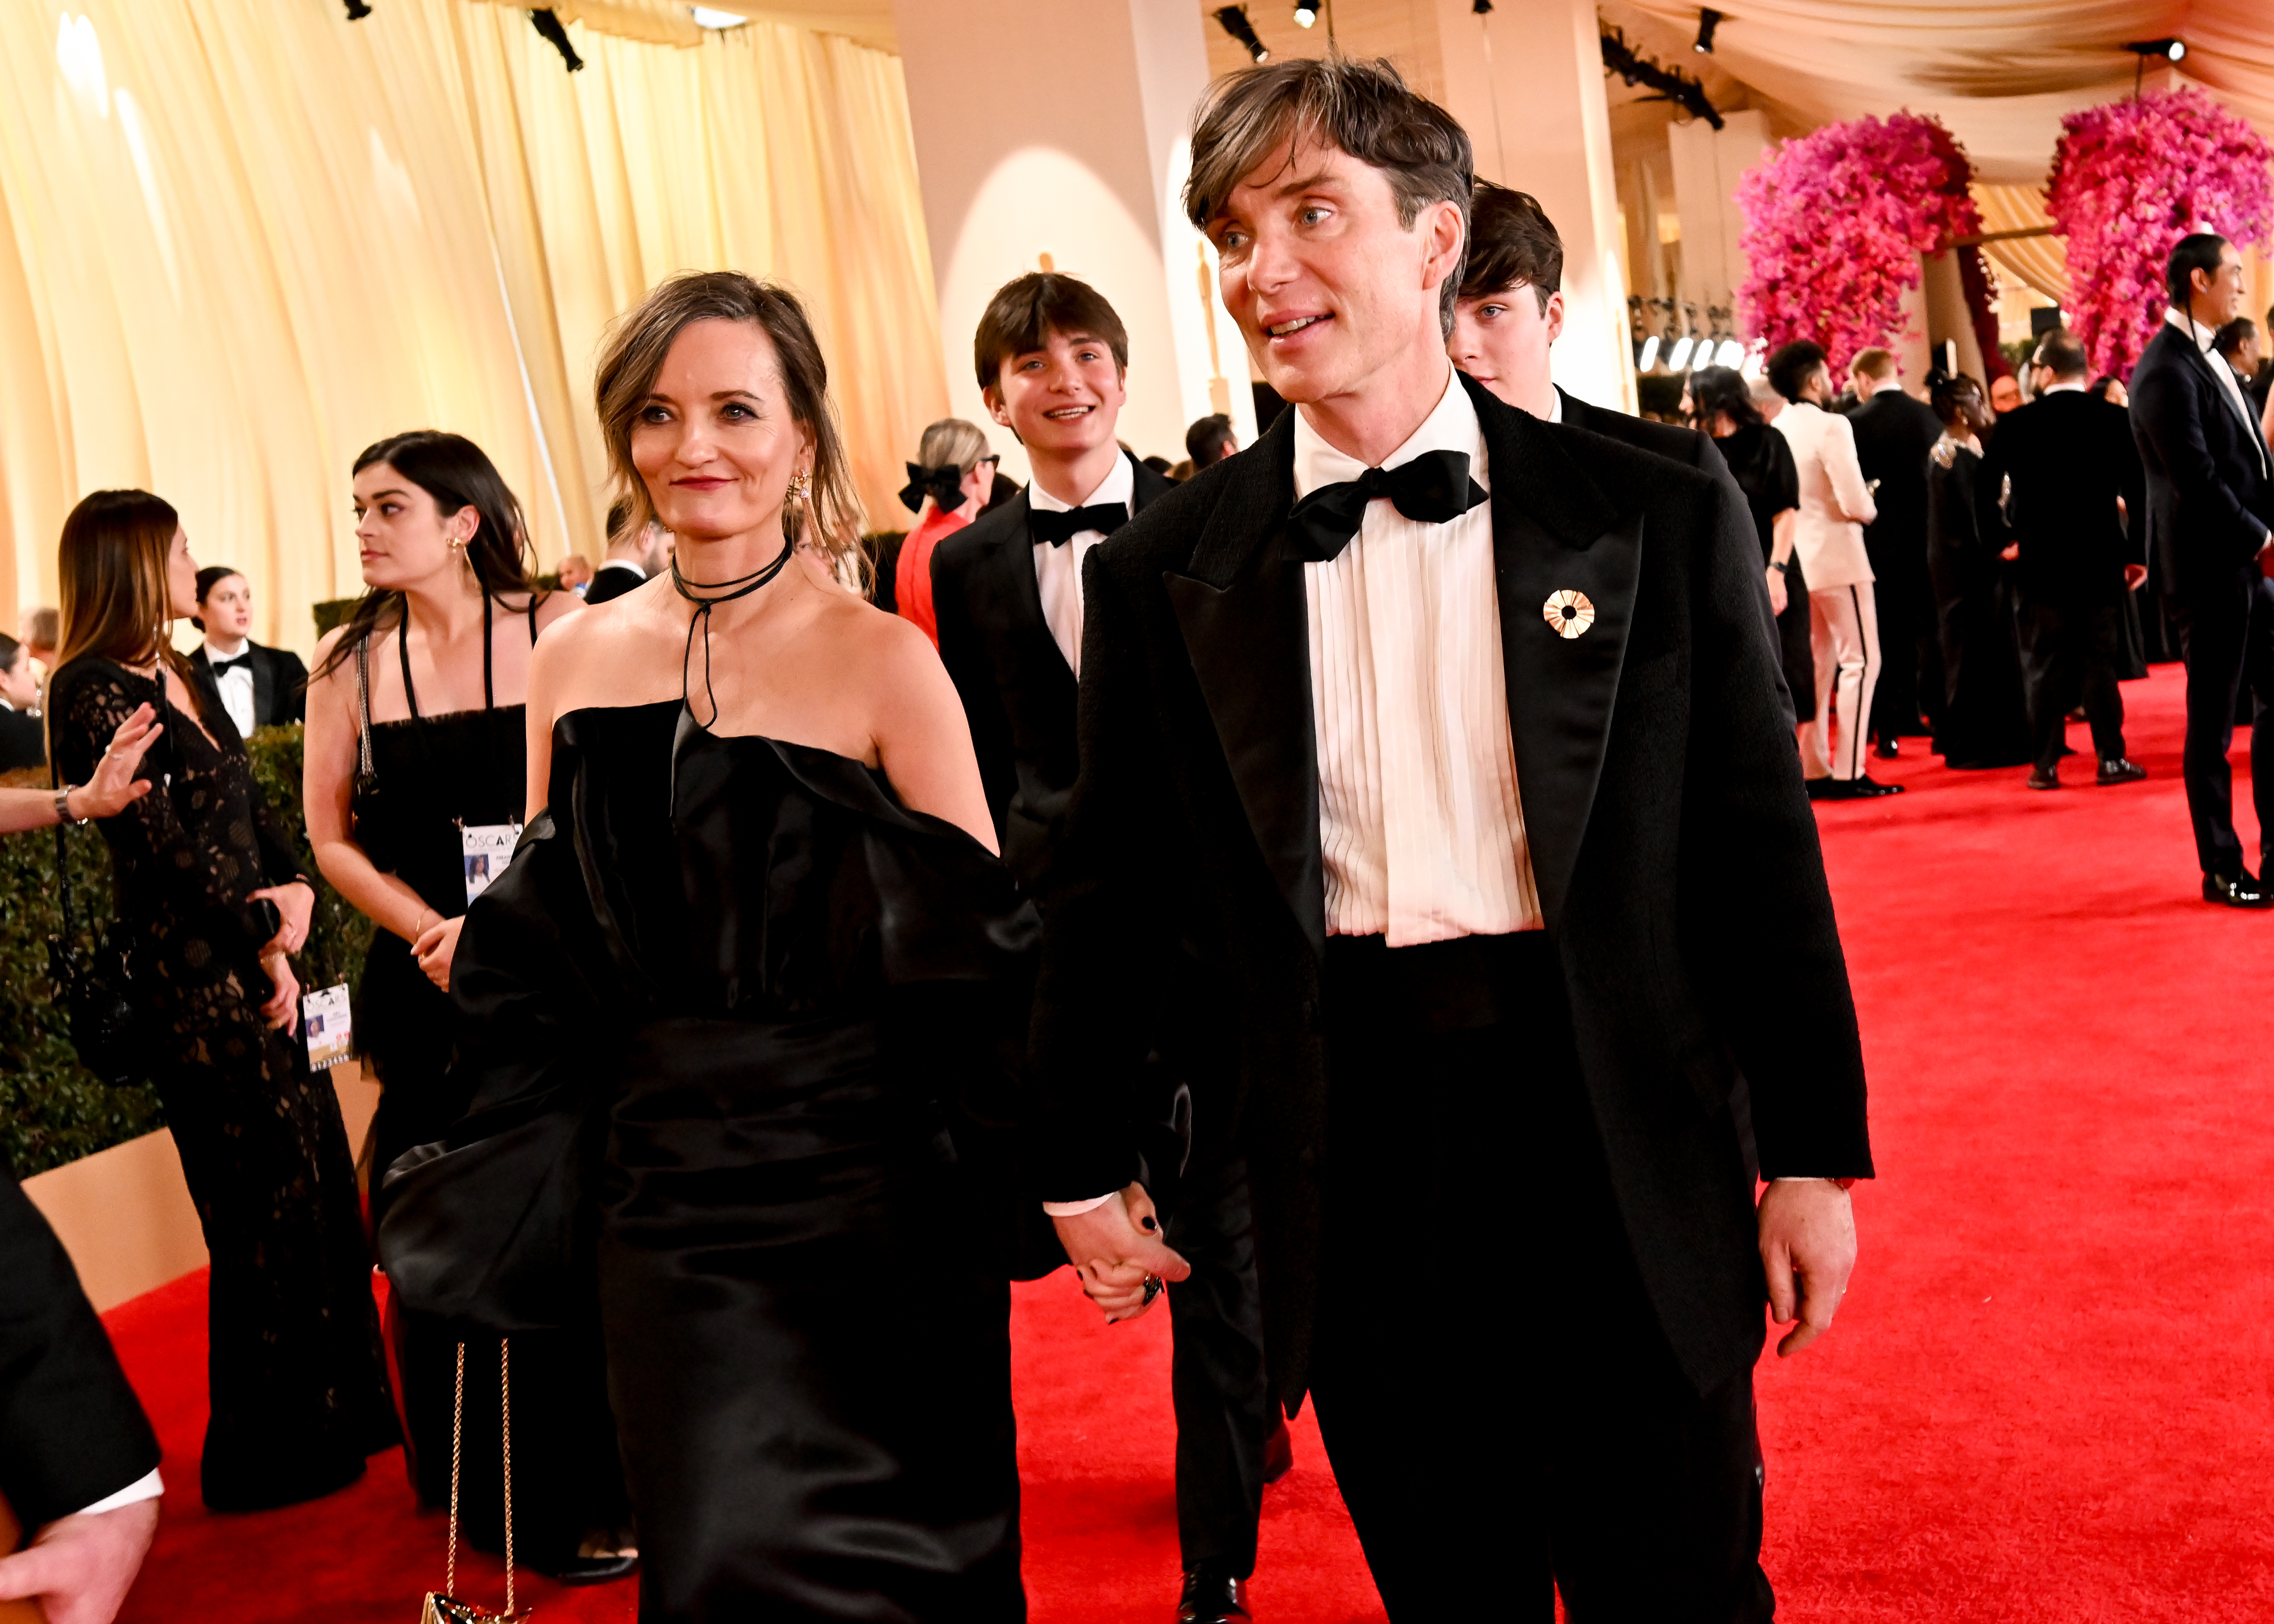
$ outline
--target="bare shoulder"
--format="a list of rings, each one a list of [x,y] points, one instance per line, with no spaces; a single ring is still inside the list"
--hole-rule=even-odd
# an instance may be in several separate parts
[[[536,606],[536,622],[540,633],[546,628],[585,608],[584,601],[572,591],[558,590],[540,596]]]
[[[851,645],[850,651],[878,682],[890,684],[903,681],[911,671],[940,666],[937,654],[928,635],[914,623],[862,598],[847,592],[834,596],[822,614],[833,636],[844,639]]]
[[[328,671],[327,666],[342,645],[348,628],[342,626],[322,634],[316,645],[308,668],[312,672],[323,672],[323,676],[312,679],[309,685],[311,690],[340,690],[350,679],[345,661]]]

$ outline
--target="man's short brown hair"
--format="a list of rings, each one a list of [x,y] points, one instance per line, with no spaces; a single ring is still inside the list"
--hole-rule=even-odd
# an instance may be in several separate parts
[[[1880,382],[1896,377],[1899,369],[1893,351],[1882,347],[1871,347],[1859,351],[1851,361],[1850,375],[1861,375]]]
[[[1472,144],[1464,128],[1443,109],[1412,90],[1388,60],[1294,57],[1226,74],[1209,86],[1195,112],[1191,165],[1183,192],[1185,210],[1195,228],[1204,230],[1236,187],[1283,143],[1314,140],[1384,172],[1397,202],[1401,226],[1410,230],[1422,207],[1439,202],[1453,202],[1461,212],[1465,239],[1474,176]],[[1455,273],[1442,284],[1443,321],[1448,334],[1461,278]]]
[[[976,328],[974,342],[975,372],[982,391],[999,387],[1001,365],[1018,356],[1046,348],[1051,333],[1094,337],[1110,346],[1118,371],[1126,373],[1129,345],[1125,327],[1109,302],[1093,288],[1076,278],[1053,271],[1025,274],[1002,287],[990,299]]]
[[[1543,313],[1551,297],[1559,291],[1564,254],[1559,234],[1536,199],[1528,193],[1480,179],[1473,185],[1471,211],[1470,238],[1463,267],[1458,297],[1470,300],[1486,297],[1521,285],[1532,289]]]

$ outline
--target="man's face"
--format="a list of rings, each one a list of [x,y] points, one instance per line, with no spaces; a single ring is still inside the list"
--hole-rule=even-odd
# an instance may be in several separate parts
[[[1029,450],[1070,460],[1114,440],[1118,412],[1126,401],[1126,380],[1107,342],[1089,335],[1051,331],[1043,348],[1008,357],[998,366],[998,383],[985,394],[994,421],[1013,430]]]
[[[1457,268],[1462,244],[1462,211],[1449,200],[1423,207],[1406,227],[1386,174],[1333,147],[1306,140],[1299,147],[1284,142],[1239,182],[1206,227],[1217,249],[1222,303],[1239,325],[1252,356],[1271,387],[1291,402],[1314,403],[1359,393],[1421,345],[1442,341],[1441,285]]]
[[[1992,381],[1990,392],[1990,404],[1996,413],[2002,415],[2019,410],[2022,403],[2020,387],[2017,381],[2009,375],[1999,377]]]
[[[2261,355],[2260,342],[2257,334],[2252,333],[2244,336],[2237,349],[2234,364],[2239,370],[2247,373],[2255,372]]]
[[[1544,309],[1532,287],[1517,282],[1495,294],[1457,302],[1453,333],[1446,346],[1454,364],[1506,402],[1529,410],[1531,400],[1550,385],[1550,347],[1562,330],[1565,315],[1562,291],[1550,295]]]
[[[2241,313],[2245,295],[2242,262],[2238,250],[2230,243],[2222,244],[2218,266],[2213,273],[2197,269],[2189,274],[2194,292],[2192,314],[2204,325],[2223,325]]]

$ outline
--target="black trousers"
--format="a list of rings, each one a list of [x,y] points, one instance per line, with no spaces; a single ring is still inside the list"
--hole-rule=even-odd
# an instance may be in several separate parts
[[[1675,1364],[1634,1264],[1572,1044],[1558,963],[1541,933],[1388,950],[1380,938],[1330,938],[1326,966],[1329,1084],[1328,1259],[1311,1381],[1325,1444],[1389,1616],[1403,1624],[1483,1616],[1552,1621],[1557,1590],[1573,1624],[1734,1624],[1772,1618],[1774,1600],[1760,1565],[1762,1473],[1749,1369],[1713,1393],[1697,1394]]]
[[[2119,760],[2127,755],[2122,728],[2124,710],[2117,673],[2121,653],[2120,603],[2065,603],[2024,598],[2017,617],[2035,763],[2042,771],[2055,769],[2063,751],[2066,718],[2072,703],[2081,703],[2090,723],[2097,756],[2104,762]]]
[[[2187,673],[2183,778],[2202,871],[2230,876],[2244,870],[2243,853],[2232,816],[2232,775],[2227,758],[2240,696],[2247,683],[2255,703],[2251,729],[2251,769],[2254,804],[2263,831],[2274,828],[2274,584],[2255,570],[2248,576],[2173,600],[2172,606]]]
[[[1167,1288],[1173,1335],[1171,1387],[1177,1425],[1176,1491],[1182,1567],[1245,1579],[1254,1574],[1263,1484],[1265,1446],[1276,1421],[1273,1392],[1265,1365],[1250,1191],[1245,1159],[1229,1156],[1205,1171],[1187,1171],[1164,1238],[1192,1265],[1191,1277]]]

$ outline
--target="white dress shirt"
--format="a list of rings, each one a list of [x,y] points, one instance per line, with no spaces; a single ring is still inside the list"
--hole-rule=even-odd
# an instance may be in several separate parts
[[[162,1495],[163,1485],[159,1469],[154,1468],[133,1483],[97,1501],[81,1508],[76,1515],[99,1515]]]
[[[249,738],[254,730],[256,717],[254,680],[250,665],[240,665],[225,672],[215,671],[215,679],[222,703],[241,737]],[[233,649],[225,649],[209,636],[203,645],[209,661],[217,665],[222,660],[237,658],[249,651],[249,640],[240,639]]]
[[[1105,537],[1095,530],[1078,532],[1062,546],[1036,542],[1033,551],[1038,590],[1046,622],[1070,669],[1078,679],[1083,623],[1081,569],[1089,550]],[[1031,508],[1046,511],[1068,511],[1074,508],[1118,503],[1133,514],[1134,464],[1126,455],[1118,455],[1101,484],[1079,502],[1064,502],[1043,488],[1039,482],[1031,482],[1027,489]]]
[[[1861,527],[1877,519],[1876,503],[1859,468],[1851,425],[1846,418],[1807,402],[1792,402],[1779,413],[1771,426],[1787,438],[1797,469],[1800,502],[1794,546],[1811,593],[1874,582]]]
[[[1367,504],[1359,531],[1334,560],[1305,565],[1328,934],[1384,936],[1390,947],[1537,929],[1542,924],[1517,794],[1497,598],[1491,504],[1485,502],[1444,524],[1411,522],[1386,497]],[[1476,483],[1489,489],[1485,445],[1473,403],[1449,375],[1440,402],[1412,436],[1381,465],[1392,470],[1431,450],[1465,452]],[[1328,444],[1299,413],[1294,429],[1293,476],[1297,500],[1324,485],[1359,478],[1366,465]]]
[[[2194,321],[2190,315],[2175,307],[2166,307],[2165,323],[2186,333],[2224,384],[2227,396],[2246,426],[2246,439],[2255,447],[2263,475],[2270,471],[2268,452],[2261,429],[2259,415],[2253,410],[2232,366],[2211,349],[2218,329]]]

